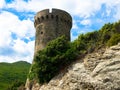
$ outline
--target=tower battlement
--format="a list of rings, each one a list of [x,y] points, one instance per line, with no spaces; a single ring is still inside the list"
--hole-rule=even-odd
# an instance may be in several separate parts
[[[52,9],[52,11],[51,13],[49,9],[44,9],[46,10],[43,10],[37,13],[35,17],[34,18],[35,20],[34,25],[35,27],[41,23],[49,20],[53,20],[60,21],[67,24],[71,27],[72,27],[72,18],[69,13],[68,13],[65,11],[57,9]]]
[[[68,13],[65,11],[58,9],[52,9],[51,13],[49,9],[45,9],[45,10],[40,11],[35,15],[34,20],[34,25],[36,29],[36,33],[35,48],[35,52],[39,51],[37,50],[42,50],[46,46],[48,42],[60,36],[65,35],[69,41],[70,39],[70,30],[72,26],[72,18],[69,13]]]

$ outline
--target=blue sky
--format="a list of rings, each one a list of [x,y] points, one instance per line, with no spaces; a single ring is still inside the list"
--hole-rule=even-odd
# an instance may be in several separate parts
[[[73,19],[73,26],[71,30],[71,41],[75,40],[78,36],[79,34],[88,32],[96,30],[99,30],[105,23],[112,22],[110,23],[120,20],[120,0],[0,0],[0,62],[13,62],[21,60],[32,62],[34,50],[35,32],[34,23],[33,25],[34,19],[34,15],[39,11],[47,8],[51,9],[52,8],[56,8],[64,10],[70,13]]]

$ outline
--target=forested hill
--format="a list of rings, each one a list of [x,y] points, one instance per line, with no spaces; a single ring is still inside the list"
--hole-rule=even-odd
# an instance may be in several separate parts
[[[17,61],[19,62],[9,63],[4,63],[6,62],[0,63],[0,90],[6,90],[9,88],[7,87],[11,87],[14,83],[20,83],[20,84],[25,82],[25,81],[27,77],[28,72],[31,64],[27,62],[23,61]]]

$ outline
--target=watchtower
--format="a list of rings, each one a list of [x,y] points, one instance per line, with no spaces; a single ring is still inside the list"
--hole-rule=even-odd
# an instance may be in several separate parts
[[[58,9],[52,9],[51,13],[49,10],[50,9],[46,9],[44,10],[43,10],[37,13],[35,17],[34,16],[35,21],[34,19],[34,25],[36,29],[36,33],[35,48],[35,52],[39,51],[37,50],[42,50],[46,46],[48,42],[60,36],[65,35],[69,41],[70,39],[70,30],[72,26],[72,18],[69,13],[68,13],[65,11]]]

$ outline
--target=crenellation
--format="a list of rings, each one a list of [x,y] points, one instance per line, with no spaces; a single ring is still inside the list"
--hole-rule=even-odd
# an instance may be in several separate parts
[[[45,15],[47,16],[42,16],[37,18],[34,23],[34,25],[35,27],[41,23],[46,20],[53,20],[55,16],[55,20],[57,21],[61,20],[59,21],[64,22],[66,23],[70,26],[72,26],[72,24],[70,20],[64,18],[57,15],[53,16],[55,15]]]
[[[68,21],[72,22],[72,17],[65,11],[57,9],[52,9],[52,11],[50,14],[49,9],[44,9],[46,10],[43,10],[37,13],[36,17],[35,15],[35,20],[36,24],[35,25],[36,28],[36,25],[41,23],[45,20],[49,20],[47,19],[53,20],[55,16],[56,20],[62,19],[60,20],[62,21],[63,19],[66,23]],[[37,19],[39,21],[36,22],[36,21]],[[71,25],[72,27],[72,24],[68,24]],[[51,16],[51,17],[50,18],[50,16]]]
[[[46,46],[48,42],[60,36],[65,35],[68,39],[69,41],[70,39],[70,30],[72,26],[72,18],[69,13],[68,13],[65,11],[57,9],[52,9],[52,12],[49,12],[49,9],[44,9],[46,10],[43,10],[37,13],[35,17],[34,16],[35,22],[34,20],[34,25],[36,29],[36,41],[35,48],[35,52],[39,50],[41,50]]]

